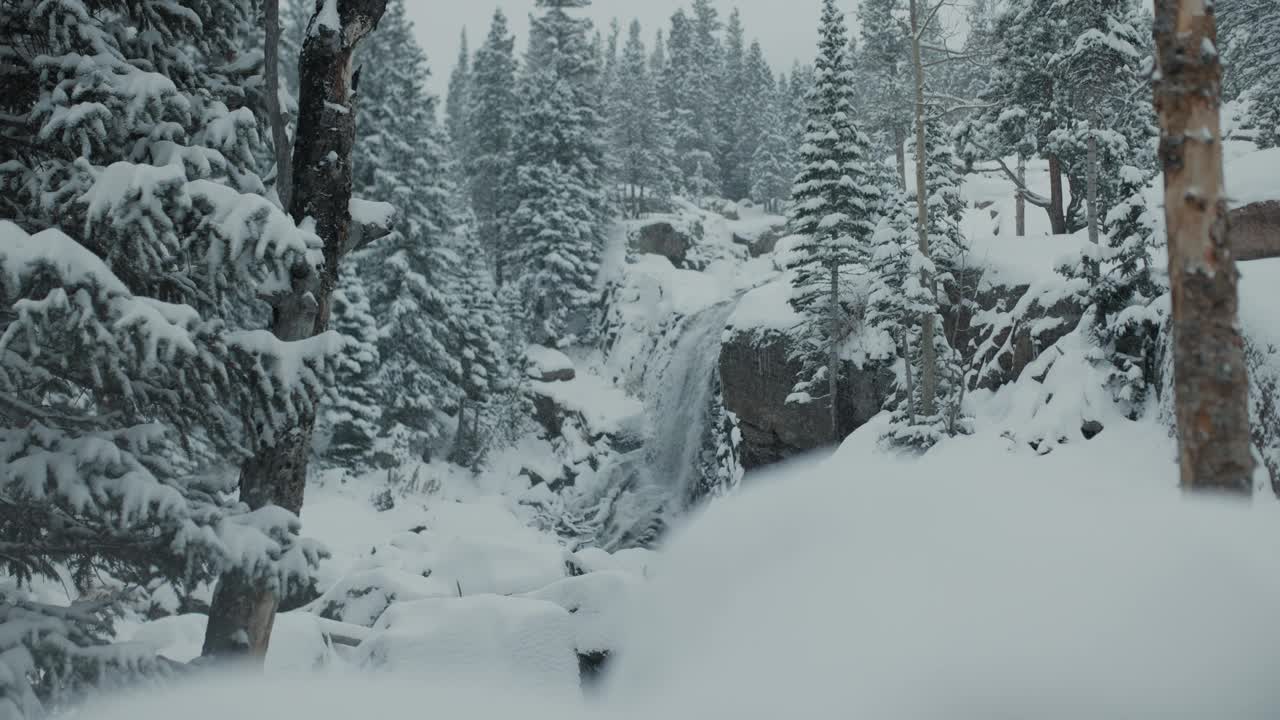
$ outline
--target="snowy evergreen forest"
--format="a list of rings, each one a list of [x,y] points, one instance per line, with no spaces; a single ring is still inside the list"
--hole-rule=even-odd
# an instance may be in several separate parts
[[[592,0],[500,0],[487,27],[462,29],[458,55],[419,45],[414,10],[473,0],[0,0],[0,720],[165,718],[534,717],[1090,718],[1279,716],[1280,596],[1280,236],[1280,1],[1260,0],[798,0],[821,10],[810,55],[772,58],[732,0],[690,0],[660,25],[593,21]]]

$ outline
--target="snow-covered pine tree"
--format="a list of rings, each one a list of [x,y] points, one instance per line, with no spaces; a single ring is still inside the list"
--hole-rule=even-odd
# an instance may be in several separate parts
[[[465,27],[461,32],[459,53],[448,83],[445,112],[445,125],[449,135],[453,157],[463,161],[470,158],[470,96],[472,80],[471,56]]]
[[[460,221],[447,148],[447,133],[437,118],[435,97],[425,88],[429,73],[426,56],[418,45],[403,0],[391,0],[376,33],[362,46],[358,61],[378,72],[362,73],[357,119],[362,130],[354,151],[356,193],[391,203],[398,210],[392,233],[369,249],[361,259],[361,272],[379,323],[379,374],[375,384],[382,389],[383,431],[395,439],[394,450],[401,456],[425,457],[432,444],[445,439],[443,415],[457,404],[458,361],[448,347],[450,299],[446,288],[456,259],[446,242]]]
[[[742,183],[730,188],[730,198],[737,199],[754,197],[754,171],[755,156],[764,143],[769,133],[780,130],[780,122],[776,114],[777,92],[775,79],[758,41],[753,41],[748,49],[743,70],[742,95],[735,121],[735,134],[738,139],[738,145],[731,154],[732,164],[738,176],[734,181]]]
[[[519,280],[535,326],[534,340],[553,345],[586,330],[585,314],[593,298],[593,286],[607,218],[606,178],[604,174],[604,135],[596,92],[599,69],[590,42],[591,20],[574,16],[569,11],[588,6],[590,0],[538,0],[544,12],[533,20],[528,55],[519,84],[520,112],[514,141],[516,177],[511,189],[516,208],[506,226],[511,254],[507,264],[520,272]]]
[[[861,30],[861,38],[859,64],[865,76],[860,81],[868,97],[862,103],[869,113],[865,121],[875,140],[875,146],[879,148],[892,148],[897,160],[900,188],[906,188],[906,172],[904,148],[908,129],[912,124],[912,110],[909,91],[911,74],[908,39],[902,28],[904,0],[864,0],[858,7],[858,17]]]
[[[596,30],[594,45],[597,52],[597,67],[599,71],[597,78],[598,113],[608,125],[616,115],[616,109],[621,91],[619,84],[619,74],[621,27],[617,18],[611,18],[607,36]],[[621,172],[620,161],[610,133],[605,130],[604,171],[609,183],[608,199],[614,211],[623,211],[627,203],[624,186],[619,179]]]
[[[848,331],[847,293],[849,276],[864,265],[882,200],[874,175],[869,139],[855,125],[845,19],[833,0],[824,0],[819,30],[820,38],[814,85],[807,104],[806,143],[801,152],[803,167],[793,188],[789,217],[791,231],[802,238],[795,247],[795,258],[790,267],[795,276],[791,303],[804,320],[796,332],[799,343],[793,356],[803,364],[804,374],[788,401],[794,402],[826,401],[831,409],[833,439],[839,441],[838,404],[839,349]]]
[[[204,582],[229,569],[244,572],[279,593],[307,580],[318,549],[297,539],[298,518],[277,507],[252,512],[231,496],[236,477],[205,470],[215,462],[235,462],[249,454],[251,440],[274,438],[312,411],[341,342],[336,333],[289,344],[241,321],[254,293],[282,286],[295,267],[319,263],[318,242],[269,201],[255,165],[261,138],[255,116],[245,105],[246,70],[225,62],[245,49],[253,26],[252,3],[229,0],[204,2],[199,13],[158,13],[137,4],[111,4],[87,13],[79,3],[23,1],[5,8],[6,31],[32,41],[0,50],[0,68],[8,86],[0,138],[7,157],[0,170],[5,221],[0,222],[0,497],[5,581],[0,581],[0,621],[8,631],[0,642],[0,714],[34,718],[111,676],[154,668],[154,660],[110,647],[110,618],[120,598],[56,608],[25,602],[12,582],[71,576],[80,595],[96,590],[100,577],[137,585],[160,576],[180,585]]]
[[[784,88],[779,88],[774,98],[766,103],[762,115],[762,139],[751,160],[751,197],[764,206],[766,212],[777,213],[789,196],[793,179],[793,160],[788,156],[792,149],[785,127],[782,106],[787,99]]]
[[[613,153],[616,159],[618,181],[626,188],[624,196],[626,212],[636,218],[647,208],[668,198],[672,190],[671,180],[678,171],[675,164],[673,147],[666,133],[669,126],[659,107],[657,89],[649,70],[649,62],[641,35],[641,27],[638,21],[633,21],[619,62],[617,91],[611,117]]]
[[[742,135],[746,129],[742,121],[750,104],[747,70],[747,49],[739,9],[733,8],[725,28],[724,44],[721,51],[722,63],[717,79],[715,117],[717,137],[716,158],[719,166],[721,194],[726,198],[734,201],[746,198],[749,192],[749,167],[746,161],[751,157],[750,140]]]
[[[1069,33],[1062,50],[1052,58],[1057,94],[1071,112],[1063,112],[1057,128],[1049,134],[1049,147],[1071,170],[1070,175],[1082,179],[1086,189],[1087,221],[1091,241],[1096,244],[1110,208],[1122,199],[1119,193],[1120,174],[1106,168],[1151,164],[1137,156],[1144,155],[1155,135],[1154,115],[1145,85],[1144,61],[1149,58],[1148,48],[1138,28],[1141,21],[1137,0],[1081,0],[1058,3],[1062,31]],[[1072,188],[1079,190],[1079,181]]]
[[[796,61],[786,82],[782,84],[784,105],[781,109],[784,125],[791,149],[787,156],[790,161],[790,177],[793,181],[800,171],[801,163],[801,150],[806,143],[807,125],[807,108],[809,97],[815,83],[813,66]]]
[[[451,293],[455,303],[451,308],[452,339],[449,346],[459,359],[459,382],[461,393],[457,415],[458,427],[450,457],[451,462],[474,468],[483,458],[487,449],[486,440],[493,413],[491,402],[496,395],[508,389],[513,381],[507,362],[505,325],[497,295],[497,289],[477,239],[469,229],[463,228],[453,241],[459,262]]]
[[[504,284],[507,274],[502,262],[511,249],[503,246],[501,241],[506,235],[502,227],[503,217],[513,209],[507,189],[514,180],[512,139],[517,111],[516,88],[517,61],[514,54],[514,38],[508,28],[508,21],[501,9],[496,9],[488,35],[475,56],[470,87],[470,153],[465,164],[471,207],[476,219],[475,235],[494,266],[497,283]]]
[[[940,318],[952,295],[965,302],[965,292],[959,287],[956,273],[964,251],[960,223],[964,211],[956,156],[937,120],[926,123],[925,201],[928,208],[927,255],[919,243],[916,199],[909,194],[895,205],[892,218],[878,229],[873,268],[871,311],[868,326],[878,328],[890,339],[899,368],[897,391],[889,404],[892,415],[884,440],[894,446],[926,450],[943,437],[967,431],[967,423],[960,413],[965,377],[961,354],[947,335],[942,322],[926,322],[926,318]],[[934,363],[935,388],[931,399],[926,397],[930,362]],[[923,352],[925,342],[932,343],[932,355]]]
[[[319,434],[328,438],[323,461],[355,471],[368,469],[373,466],[376,440],[379,434],[381,417],[381,391],[376,384],[379,359],[377,345],[379,328],[370,303],[363,279],[352,263],[340,269],[339,283],[333,297],[331,327],[348,339],[347,350],[336,368],[334,386],[321,416]]]
[[[715,96],[712,69],[708,64],[716,54],[711,48],[705,47],[699,22],[692,19],[681,9],[672,16],[667,50],[669,59],[661,93],[671,127],[670,132],[681,172],[680,190],[696,200],[719,192],[719,171],[715,159],[718,146],[712,112]],[[714,9],[707,6],[706,10],[714,24]]]
[[[656,87],[660,82],[666,75],[667,69],[667,56],[665,35],[661,27],[656,33],[649,66],[650,74],[654,81]],[[668,104],[664,102],[663,107],[665,108]],[[660,91],[659,97],[661,100],[662,96]]]
[[[1159,333],[1166,320],[1153,304],[1167,291],[1167,281],[1153,263],[1150,251],[1157,241],[1154,235],[1156,219],[1146,200],[1146,191],[1153,176],[1151,169],[1128,165],[1120,167],[1120,192],[1128,196],[1112,207],[1107,217],[1097,273],[1091,276],[1084,298],[1086,310],[1092,310],[1094,340],[1101,352],[1101,359],[1111,365],[1109,385],[1115,399],[1131,418],[1141,411],[1156,377]],[[1077,269],[1073,275],[1079,275],[1081,270],[1094,272],[1090,267]]]
[[[1256,140],[1260,147],[1269,148],[1280,144],[1280,52],[1275,39],[1280,38],[1280,5],[1270,0],[1219,0],[1215,5],[1219,24],[1220,44],[1223,54],[1226,87],[1234,96],[1248,99],[1249,111],[1245,119],[1246,124],[1254,128]]]
[[[1156,171],[1152,143],[1156,134],[1154,112],[1147,93],[1144,63],[1150,52],[1147,41],[1137,28],[1142,21],[1139,4],[1130,0],[1086,0],[1064,9],[1064,23],[1075,38],[1057,58],[1060,93],[1077,107],[1089,108],[1088,116],[1052,134],[1060,153],[1070,164],[1084,163],[1089,191],[1089,221],[1091,245],[1077,264],[1062,269],[1067,276],[1080,279],[1077,303],[1094,318],[1089,325],[1101,361],[1111,364],[1111,383],[1117,399],[1131,416],[1139,411],[1154,373],[1155,338],[1162,320],[1149,305],[1163,292],[1151,268],[1150,250],[1154,220],[1146,207],[1145,190]]]

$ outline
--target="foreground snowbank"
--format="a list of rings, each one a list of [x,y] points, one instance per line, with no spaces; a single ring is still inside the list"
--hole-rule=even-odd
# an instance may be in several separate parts
[[[180,709],[185,720],[296,717],[312,720],[408,716],[424,710],[460,718],[706,718],[842,718],[984,720],[993,717],[1116,720],[1140,717],[1275,717],[1280,710],[1280,632],[1272,618],[1280,600],[1280,575],[1274,571],[1280,538],[1277,504],[1185,496],[1177,492],[1172,443],[1160,426],[1144,423],[1115,424],[1091,441],[1065,444],[1045,458],[990,431],[944,443],[920,460],[887,457],[874,449],[879,427],[872,422],[826,461],[800,461],[760,475],[744,494],[717,503],[676,534],[660,557],[646,557],[647,582],[615,596],[614,582],[570,580],[524,598],[473,599],[485,608],[508,602],[530,610],[530,635],[561,643],[567,618],[597,611],[597,599],[622,608],[621,650],[598,697],[566,699],[567,647],[549,656],[547,678],[524,672],[469,673],[458,679],[427,644],[411,642],[413,678],[400,683],[395,666],[306,679],[280,676],[178,690],[133,701],[120,709],[94,706],[98,720],[169,718]],[[445,600],[403,606],[384,624],[453,630],[452,615],[427,612]],[[507,636],[485,636],[487,644],[452,635],[441,647],[457,655],[475,646],[500,655]],[[576,629],[582,645],[601,628],[589,623]],[[583,552],[584,565],[606,561]]]
[[[640,596],[609,692],[619,707],[657,697],[656,717],[736,717],[992,718],[1275,717],[1280,711],[1280,630],[1273,621],[1280,585],[1275,565],[1280,543],[1280,519],[1274,502],[1241,503],[1179,494],[1171,442],[1157,425],[1132,423],[1111,427],[1095,440],[1065,446],[1042,458],[992,433],[947,442],[919,461],[888,458],[875,451],[876,423],[856,434],[825,464],[797,466],[772,473],[741,497],[714,507],[672,542],[652,584]]]

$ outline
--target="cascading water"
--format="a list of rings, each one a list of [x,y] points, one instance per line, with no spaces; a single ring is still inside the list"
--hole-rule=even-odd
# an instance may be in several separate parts
[[[671,518],[688,509],[701,476],[700,455],[709,434],[722,332],[737,302],[728,300],[685,318],[674,332],[675,340],[659,361],[648,366],[642,376],[651,431],[643,448],[618,457],[609,469],[606,496],[600,507],[598,521],[602,531],[596,543],[610,550],[652,544]]]

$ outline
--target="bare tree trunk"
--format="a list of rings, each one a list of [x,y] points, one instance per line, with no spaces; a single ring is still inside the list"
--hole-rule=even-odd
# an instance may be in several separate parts
[[[293,269],[291,289],[274,299],[272,331],[280,340],[297,341],[324,332],[328,327],[331,299],[342,257],[354,248],[350,209],[352,194],[352,150],[355,139],[353,56],[357,44],[376,27],[388,0],[345,0],[338,5],[341,28],[317,27],[305,38],[300,64],[300,107],[294,163],[299,170],[292,196],[291,213],[296,223],[311,217],[317,234],[324,242],[324,267],[317,269],[301,264]],[[235,657],[248,656],[261,663],[266,654],[279,597],[271,588],[237,571],[221,577],[211,605],[203,650],[205,656]],[[309,412],[271,445],[264,445],[242,465],[240,480],[241,500],[254,510],[274,504],[298,514],[303,505],[309,449],[316,416]],[[366,242],[374,238],[358,232],[354,237]]]
[[[910,356],[909,333],[906,328],[902,329],[901,351],[904,362],[906,390],[906,401],[911,425],[915,425],[916,421],[916,407],[914,379],[912,364]]]
[[[1093,123],[1090,123],[1090,133],[1087,143],[1087,195],[1088,233],[1090,242],[1096,247],[1099,243],[1099,221],[1097,204],[1098,200],[1098,161],[1097,140]]]
[[[902,125],[895,125],[893,129],[895,149],[895,153],[900,185],[900,189],[906,190],[905,146],[905,133]]]
[[[1018,237],[1025,237],[1026,233],[1026,200],[1023,192],[1015,192],[1015,235]],[[1026,177],[1026,158],[1020,153],[1017,160],[1017,174],[1018,182],[1020,187],[1025,187]]]
[[[829,329],[828,385],[831,419],[832,437],[834,442],[838,443],[843,439],[840,432],[838,394],[840,322],[839,265],[833,261],[830,270]]]
[[[1238,274],[1228,240],[1228,217],[1224,192],[1222,145],[1219,110],[1222,75],[1212,3],[1207,0],[1155,0],[1156,74],[1155,103],[1161,126],[1160,155],[1165,177],[1165,208],[1168,237],[1174,342],[1174,397],[1179,439],[1181,483],[1185,489],[1211,489],[1251,494],[1254,459],[1251,453],[1248,405],[1248,378],[1243,342],[1238,326]]]
[[[1047,156],[1050,180],[1050,203],[1047,209],[1050,219],[1053,234],[1062,235],[1067,233],[1067,224],[1064,210],[1063,173],[1060,159],[1054,153]]]
[[[276,166],[276,190],[282,207],[288,210],[291,206],[292,174],[291,150],[284,116],[280,102],[279,59],[281,31],[279,17],[279,0],[264,0],[264,18],[265,30],[264,65],[266,102],[272,133]]]
[[[925,258],[930,258],[929,216],[926,175],[927,163],[924,88],[924,69],[921,50],[921,22],[919,0],[910,0],[910,22],[915,88],[917,233],[919,250]],[[937,375],[937,351],[933,341],[937,316],[932,312],[925,312],[922,317],[920,385],[921,394],[920,413],[927,417],[934,416],[936,409]],[[921,285],[933,296],[936,292],[936,280],[930,272],[921,271]]]

